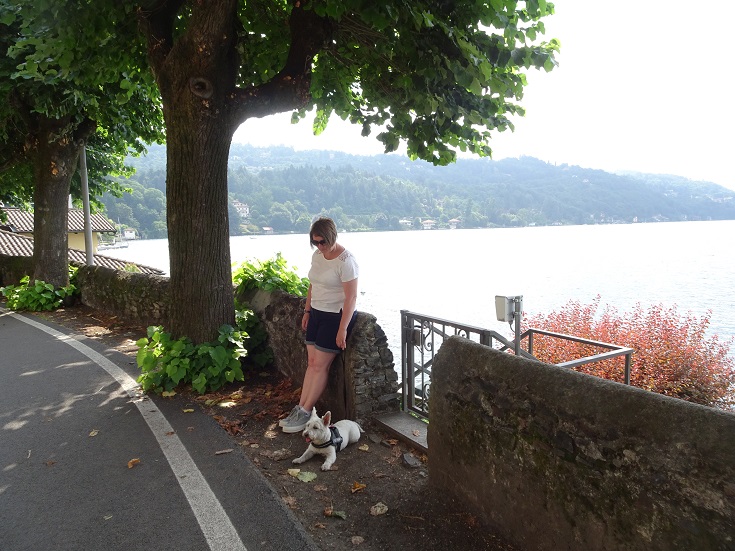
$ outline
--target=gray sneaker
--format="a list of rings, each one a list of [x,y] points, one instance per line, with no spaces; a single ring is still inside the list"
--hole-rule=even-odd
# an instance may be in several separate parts
[[[282,427],[283,433],[295,433],[303,431],[307,424],[312,414],[302,411],[300,407],[295,416]]]
[[[300,410],[300,406],[296,405],[291,411],[286,418],[279,420],[279,426],[282,427],[284,426],[294,418]]]

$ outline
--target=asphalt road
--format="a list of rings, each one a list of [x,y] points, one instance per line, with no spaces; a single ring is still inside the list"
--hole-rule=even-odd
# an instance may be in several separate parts
[[[141,395],[135,380],[137,369],[126,356],[103,348],[93,340],[67,334],[67,330],[29,315],[20,315],[0,309],[0,547],[1,551],[104,550],[250,550],[317,550],[316,546],[257,469],[238,448],[220,455],[215,452],[234,448],[231,440],[211,418],[185,402],[185,398],[163,399]],[[141,461],[130,469],[127,462],[134,459]]]

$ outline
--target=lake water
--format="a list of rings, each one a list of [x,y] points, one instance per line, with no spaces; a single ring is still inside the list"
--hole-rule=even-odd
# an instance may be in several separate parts
[[[644,306],[662,303],[666,307],[677,306],[679,314],[691,313],[699,317],[711,310],[710,332],[725,340],[735,336],[735,258],[731,241],[735,231],[735,221],[642,224],[354,233],[340,233],[338,240],[357,257],[360,267],[358,309],[375,315],[388,336],[397,364],[400,360],[400,309],[495,330],[509,336],[508,325],[495,320],[494,295],[523,295],[524,313],[532,315],[558,309],[572,299],[589,304],[599,293],[602,307],[607,303],[623,313],[639,302]],[[302,277],[308,272],[312,252],[307,235],[234,236],[230,242],[233,263],[249,259],[269,259],[279,252]],[[109,250],[103,253],[169,271],[167,240],[132,241],[127,249]]]

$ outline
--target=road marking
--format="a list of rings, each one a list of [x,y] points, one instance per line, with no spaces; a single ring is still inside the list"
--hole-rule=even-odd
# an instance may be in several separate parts
[[[166,418],[151,400],[141,400],[144,396],[137,382],[109,359],[72,337],[24,316],[10,312],[9,315],[48,334],[72,347],[98,365],[117,381],[123,389],[130,397],[152,432],[165,456],[197,520],[211,551],[247,551],[231,521],[201,472]]]

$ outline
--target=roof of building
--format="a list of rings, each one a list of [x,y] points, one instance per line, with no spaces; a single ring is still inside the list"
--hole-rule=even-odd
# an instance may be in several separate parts
[[[0,230],[0,255],[11,256],[18,256],[31,257],[33,254],[33,239],[29,237],[19,235],[8,231]],[[96,254],[93,256],[95,265],[119,270],[123,270],[127,267],[134,266],[142,273],[160,275],[165,273],[158,269],[143,265],[102,255]],[[86,252],[77,249],[69,248],[68,253],[69,261],[81,264],[86,264]]]
[[[34,213],[17,208],[2,207],[7,216],[7,221],[2,225],[12,226],[14,232],[21,233],[33,233],[34,229]],[[102,214],[98,213],[91,215],[90,220],[93,232],[106,233],[115,233],[116,229],[113,223]],[[68,217],[68,233],[84,232],[84,210],[70,207]]]

